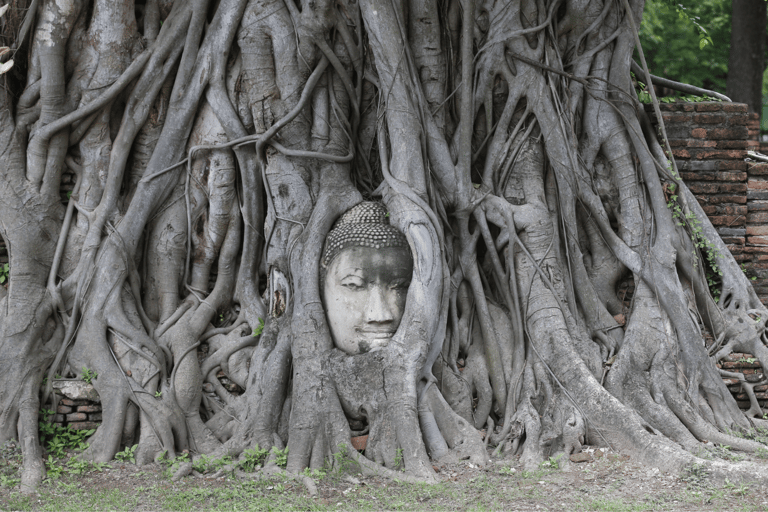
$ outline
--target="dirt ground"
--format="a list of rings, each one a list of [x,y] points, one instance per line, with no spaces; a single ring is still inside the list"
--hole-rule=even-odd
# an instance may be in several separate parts
[[[598,510],[602,511],[689,510],[768,511],[768,489],[733,482],[713,483],[700,468],[692,467],[679,474],[664,474],[655,468],[639,465],[626,456],[588,447],[585,462],[549,460],[533,471],[526,471],[516,459],[495,460],[486,467],[477,467],[467,462],[449,465],[434,464],[440,481],[436,484],[404,483],[383,478],[362,476],[351,461],[342,462],[343,471],[311,473],[311,482],[279,472],[268,476],[263,472],[229,472],[213,468],[204,474],[197,472],[177,480],[172,478],[179,465],[167,462],[142,466],[114,461],[106,465],[88,465],[76,457],[52,463],[60,469],[58,477],[47,479],[36,494],[28,497],[20,492],[12,472],[21,460],[18,449],[4,449],[0,461],[0,510],[137,510],[523,510]],[[726,452],[727,458],[745,457]]]

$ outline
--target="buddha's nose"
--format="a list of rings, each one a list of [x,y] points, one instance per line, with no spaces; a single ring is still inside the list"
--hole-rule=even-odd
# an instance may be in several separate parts
[[[394,321],[394,314],[387,298],[387,290],[382,286],[374,285],[371,290],[368,299],[366,321],[370,323],[388,323]]]

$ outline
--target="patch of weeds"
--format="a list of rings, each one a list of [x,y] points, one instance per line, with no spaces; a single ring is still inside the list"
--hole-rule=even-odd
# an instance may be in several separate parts
[[[394,462],[395,467],[400,468],[404,468],[403,459],[403,452],[402,448],[397,448],[395,457]]]
[[[302,474],[305,476],[316,479],[321,479],[327,477],[327,469],[311,469],[308,467],[303,470]]]
[[[227,466],[235,464],[235,462],[230,456],[225,456],[221,458],[215,459],[209,456],[203,454],[196,457],[192,460],[193,470],[203,474],[211,472],[215,472]],[[180,463],[187,462],[189,459],[187,454],[183,453],[176,458],[171,464],[171,468],[175,472]]]
[[[559,461],[563,455],[562,453],[560,454],[549,458],[541,463],[540,466],[542,469],[546,469],[559,470],[560,466]]]
[[[65,457],[67,450],[76,450],[80,451],[85,449],[89,446],[84,440],[95,432],[95,429],[85,430],[78,430],[45,421],[39,422],[39,433],[41,442],[49,454],[57,458]]]
[[[246,449],[243,453],[238,464],[243,471],[250,472],[254,471],[263,465],[269,452],[265,449],[261,449],[258,444],[254,448]]]
[[[547,469],[541,468],[537,470],[524,470],[519,473],[521,479],[526,480],[539,480],[544,477],[552,473],[554,471]]]
[[[16,485],[20,482],[20,474],[19,470],[22,463],[22,458],[21,449],[15,441],[8,441],[0,446],[0,487],[12,487]]]
[[[742,483],[738,484],[732,483],[727,478],[723,486],[723,489],[730,492],[732,494],[744,497],[748,492],[750,488],[749,484]]]
[[[138,444],[126,448],[122,451],[115,454],[115,459],[122,462],[135,463],[135,452],[138,446]]]
[[[283,468],[287,466],[288,451],[287,447],[281,450],[273,446],[270,453],[274,455],[274,461],[277,466]]]
[[[584,501],[580,504],[582,509],[593,511],[620,512],[630,512],[648,510],[650,509],[647,504],[637,503],[627,503],[621,498],[613,498],[599,497],[588,502]]]
[[[84,366],[82,368],[82,380],[87,383],[89,384],[93,381],[92,380],[98,377],[98,374],[94,371]]]
[[[700,488],[704,487],[709,476],[709,472],[704,463],[694,463],[684,468],[680,476],[681,480],[687,483],[690,488]]]
[[[710,451],[716,456],[724,460],[737,461],[743,460],[745,455],[733,453],[729,445],[717,445]]]

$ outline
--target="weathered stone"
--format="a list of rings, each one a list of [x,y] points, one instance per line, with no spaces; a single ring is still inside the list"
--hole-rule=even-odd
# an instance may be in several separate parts
[[[93,385],[80,380],[65,380],[54,380],[52,385],[55,392],[72,400],[88,400],[88,401],[100,403],[100,398]]]
[[[98,428],[100,424],[90,421],[81,421],[79,422],[69,423],[67,427],[77,430],[89,430]]]
[[[66,415],[66,420],[69,422],[78,422],[87,420],[87,415],[84,413],[73,413]]]
[[[74,412],[73,411],[72,407],[70,407],[63,405],[59,405],[56,410],[57,413],[62,414],[68,414],[72,412]]]
[[[95,405],[82,405],[77,407],[77,412],[92,413],[101,412],[102,410],[101,406]]]
[[[351,443],[352,447],[356,450],[361,451],[365,450],[367,444],[368,435],[363,436],[351,437]]]
[[[578,453],[570,454],[569,459],[570,461],[576,463],[589,462],[593,461],[592,455],[588,452],[582,452]]]

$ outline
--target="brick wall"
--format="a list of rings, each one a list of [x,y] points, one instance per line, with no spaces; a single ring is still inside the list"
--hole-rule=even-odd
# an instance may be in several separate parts
[[[699,201],[703,209],[738,262],[751,261],[748,249],[747,229],[749,211],[747,162],[744,161],[747,149],[749,115],[745,104],[717,102],[673,103],[660,105],[670,146],[682,178]],[[647,105],[646,109],[654,119],[652,106]]]

